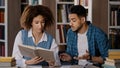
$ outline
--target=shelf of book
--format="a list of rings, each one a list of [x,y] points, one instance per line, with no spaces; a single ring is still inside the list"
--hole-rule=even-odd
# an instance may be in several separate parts
[[[119,30],[120,26],[109,26],[109,28],[118,28]]]
[[[21,15],[24,9],[27,5],[33,5],[42,4],[42,0],[21,0]]]
[[[8,0],[0,0],[0,56],[7,56],[7,3],[6,5],[7,1]]]
[[[108,22],[108,34],[111,46],[112,49],[120,49],[120,0],[108,0],[108,5],[109,3],[108,8],[108,19],[109,17]]]
[[[70,27],[69,24],[68,15],[69,11],[68,11],[70,7],[70,6],[74,5],[74,0],[57,0],[56,3],[56,40],[59,46],[60,45],[66,45],[66,37],[67,31]]]
[[[28,0],[21,0],[21,15],[24,9],[28,4]]]
[[[56,39],[58,44],[61,45],[66,45],[66,40],[67,30],[70,28],[69,23],[68,15],[69,13],[69,8],[74,5],[79,5],[80,4],[84,6],[86,8],[88,16],[87,15],[87,20],[92,21],[92,0],[57,0],[56,3]]]

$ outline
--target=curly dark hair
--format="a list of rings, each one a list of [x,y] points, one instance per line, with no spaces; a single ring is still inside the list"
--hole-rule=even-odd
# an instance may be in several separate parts
[[[38,5],[32,6],[33,5],[28,5],[23,12],[20,20],[21,27],[27,30],[28,30],[32,27],[31,23],[32,25],[33,18],[39,15],[42,15],[44,17],[45,23],[45,27],[44,28],[48,27],[46,26],[51,26],[54,22],[53,14],[52,14],[51,10],[47,7],[42,5]]]

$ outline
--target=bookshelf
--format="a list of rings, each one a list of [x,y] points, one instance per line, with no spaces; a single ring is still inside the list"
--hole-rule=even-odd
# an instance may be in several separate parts
[[[56,40],[59,45],[66,45],[66,40],[65,42],[66,37],[65,39],[68,28],[70,28],[68,18],[68,12],[69,14],[68,10],[70,7],[70,6],[74,5],[74,0],[57,0],[56,3]]]
[[[60,45],[66,45],[66,38],[67,30],[71,27],[69,25],[69,21],[68,17],[69,11],[68,11],[71,6],[74,5],[79,5],[79,4],[83,5],[86,9],[88,14],[87,19],[87,20],[92,21],[92,0],[56,0],[56,40],[59,46]]]
[[[5,5],[6,0],[0,0],[0,56],[3,56],[8,55],[4,53],[7,52],[7,49],[5,49],[7,46],[6,47],[7,43],[6,44],[7,40],[5,39],[7,39],[6,35],[7,31],[5,31],[7,28],[7,22],[6,24],[7,20],[5,20],[5,17],[7,17],[7,11],[6,7],[7,9],[6,3]]]
[[[108,8],[108,35],[110,40],[111,48],[114,49],[120,49],[120,0],[108,0],[108,5],[109,3]]]
[[[19,20],[19,15],[18,12],[19,14],[19,9],[16,10],[16,8],[19,8],[19,4],[18,6],[19,1],[12,0],[15,2],[13,3],[12,1],[6,0],[0,0],[0,56],[10,56],[10,52],[12,52],[12,47],[15,35],[16,35],[17,31],[19,28],[18,24]],[[13,14],[14,12],[14,16]],[[17,6],[14,6],[15,5]]]

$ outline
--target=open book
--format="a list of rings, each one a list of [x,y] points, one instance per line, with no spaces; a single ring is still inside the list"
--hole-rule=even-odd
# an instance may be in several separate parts
[[[20,51],[22,55],[28,57],[32,58],[38,56],[39,56],[45,59],[45,60],[54,61],[55,61],[55,57],[54,54],[55,56],[54,52],[47,49],[42,48],[38,47],[34,47],[26,45],[18,45]]]

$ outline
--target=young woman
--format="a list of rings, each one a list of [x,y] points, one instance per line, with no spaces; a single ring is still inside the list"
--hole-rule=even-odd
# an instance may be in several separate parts
[[[42,66],[52,65],[59,64],[59,59],[57,57],[58,57],[57,52],[58,54],[58,47],[56,43],[54,38],[49,34],[45,31],[46,28],[50,26],[54,23],[54,19],[52,13],[49,8],[41,5],[37,5],[33,6],[27,6],[23,12],[21,17],[20,22],[21,26],[23,29],[19,31],[15,39],[14,45],[13,52],[12,56],[15,57],[17,65],[18,66],[23,67],[27,65],[44,65]],[[51,61],[47,61],[45,60],[41,57],[35,56],[37,57],[32,58],[23,56],[20,52],[18,46],[20,44],[28,45],[30,46],[39,47],[51,50],[52,51],[56,52],[56,61],[55,62]]]

